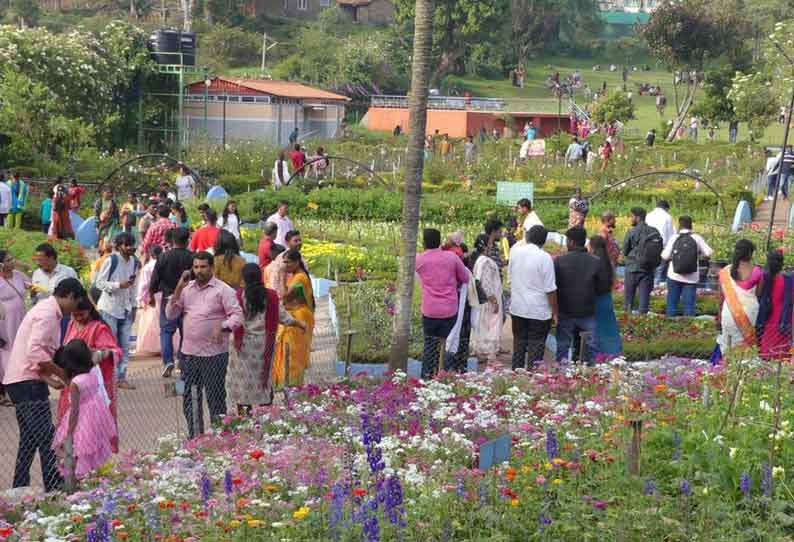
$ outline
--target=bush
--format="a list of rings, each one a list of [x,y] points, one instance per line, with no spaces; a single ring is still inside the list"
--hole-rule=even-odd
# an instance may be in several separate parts
[[[215,24],[210,31],[200,36],[201,46],[201,61],[214,70],[219,70],[223,68],[234,68],[255,65],[260,58],[262,42],[260,36],[251,32],[247,32],[237,27],[231,27]]]

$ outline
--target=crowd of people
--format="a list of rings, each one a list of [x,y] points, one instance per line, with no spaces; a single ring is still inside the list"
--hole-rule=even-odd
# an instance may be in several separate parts
[[[517,215],[506,229],[500,220],[488,220],[471,249],[464,244],[462,232],[454,232],[443,245],[439,230],[425,230],[423,239],[425,251],[417,256],[416,272],[422,287],[422,313],[424,340],[422,375],[427,378],[439,369],[463,370],[469,351],[481,361],[495,361],[501,350],[502,328],[509,314],[513,337],[512,368],[530,368],[543,360],[547,347],[556,344],[551,355],[559,362],[576,359],[579,336],[587,343],[578,358],[590,363],[597,358],[610,358],[622,354],[623,348],[612,294],[617,285],[617,268],[620,261],[624,264],[624,309],[627,314],[648,312],[654,284],[667,283],[667,316],[695,316],[697,288],[712,250],[701,235],[694,232],[692,217],[680,215],[676,231],[667,201],[659,201],[657,207],[648,213],[642,208],[631,209],[631,228],[620,245],[614,236],[616,217],[610,210],[601,214],[599,232],[588,238],[584,225],[589,210],[586,198],[578,191],[569,203],[569,228],[565,234],[566,251],[554,258],[545,248],[549,233],[528,199],[519,200],[516,207]],[[547,342],[552,327],[556,327],[553,342]]]
[[[178,196],[163,185],[157,195],[142,202],[134,193],[120,206],[110,190],[104,190],[94,207],[100,249],[92,267],[90,288],[79,281],[77,271],[59,262],[56,249],[47,242],[36,247],[34,271],[17,260],[9,250],[0,250],[0,406],[14,406],[20,435],[13,487],[30,485],[29,470],[38,450],[46,490],[62,486],[62,473],[57,464],[68,441],[74,449],[74,473],[79,479],[100,466],[119,449],[118,392],[137,389],[126,372],[133,349],[130,338],[135,335],[135,352],[162,357],[162,378],[179,377],[185,387],[183,410],[190,438],[204,432],[203,405],[205,395],[212,423],[226,413],[227,400],[241,412],[272,403],[275,386],[300,384],[310,361],[315,302],[307,265],[301,254],[301,237],[288,216],[289,202],[283,201],[261,226],[262,233],[254,263],[241,256],[242,222],[235,201],[228,200],[219,214],[207,204],[200,205],[201,224],[192,227],[183,204],[194,197],[194,185],[181,174],[175,186]],[[50,387],[61,392],[54,417],[48,398]]]

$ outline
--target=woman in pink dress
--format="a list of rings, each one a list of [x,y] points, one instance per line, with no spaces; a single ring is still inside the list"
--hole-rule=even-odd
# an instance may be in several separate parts
[[[95,352],[99,352],[100,361],[98,363],[99,372],[110,403],[109,408],[115,425],[117,425],[117,401],[115,381],[115,365],[117,360],[121,359],[122,353],[112,332],[89,300],[85,299],[78,304],[77,310],[73,311],[64,340],[64,344],[76,339],[83,341]],[[65,390],[61,392],[56,414],[56,420],[60,421],[67,413],[70,405],[70,393]],[[113,439],[110,443],[114,452],[118,452],[118,436],[114,433]]]
[[[791,354],[791,316],[784,320],[783,316],[785,308],[787,281],[790,295],[791,279],[787,279],[782,272],[784,261],[783,254],[778,251],[773,251],[768,254],[767,261],[767,268],[764,273],[763,289],[760,298],[759,314],[756,324],[757,332],[760,336],[760,353],[762,358],[766,360],[788,358]],[[792,308],[789,304],[789,313]]]
[[[72,436],[74,459],[74,474],[77,479],[81,479],[109,460],[112,453],[111,441],[117,438],[117,428],[102,389],[102,385],[95,371],[91,351],[84,341],[76,339],[67,343],[55,353],[55,363],[63,368],[69,383],[61,395],[68,394],[70,398],[68,410],[59,421],[52,449],[58,450],[62,449],[67,438]]]
[[[154,355],[159,355],[161,350],[160,341],[160,328],[159,319],[162,294],[158,292],[152,299],[149,288],[152,273],[157,260],[162,251],[162,247],[158,245],[152,245],[149,251],[149,261],[142,267],[141,277],[138,283],[137,302],[138,306],[136,328],[136,353],[142,353]]]
[[[4,368],[10,354],[15,337],[26,311],[24,296],[31,283],[27,276],[14,269],[15,260],[11,254],[4,250],[0,250],[0,383],[4,375]],[[5,395],[4,390],[0,384],[0,406],[12,406],[11,402]]]

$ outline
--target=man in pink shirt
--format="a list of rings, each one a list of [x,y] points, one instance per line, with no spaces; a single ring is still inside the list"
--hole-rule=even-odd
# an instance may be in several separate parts
[[[13,481],[13,488],[30,486],[30,469],[38,449],[42,470],[44,487],[47,492],[58,489],[62,482],[52,445],[55,432],[50,408],[48,384],[43,379],[56,376],[62,381],[66,380],[62,369],[53,363],[53,357],[60,344],[62,318],[72,312],[86,295],[83,285],[76,278],[68,278],[61,281],[55,288],[52,295],[36,304],[25,316],[19,328],[5,368],[3,384],[15,407],[20,436]]]
[[[141,246],[141,252],[144,258],[148,259],[149,250],[152,245],[160,245],[163,249],[167,248],[165,237],[166,232],[177,227],[176,223],[170,220],[170,206],[162,204],[157,207],[158,218],[148,229]]]
[[[226,399],[225,382],[229,356],[229,334],[243,324],[242,310],[233,289],[213,276],[214,257],[206,252],[194,253],[192,272],[196,279],[191,281],[189,271],[184,272],[166,307],[166,317],[171,321],[183,315],[183,330],[181,371],[185,386],[183,409],[187,422],[190,439],[204,432],[202,396],[205,388],[211,423],[217,423],[226,412]],[[194,422],[193,403],[194,393],[198,411]]]
[[[416,273],[419,278],[422,288],[421,308],[423,324],[424,342],[422,365],[422,378],[429,378],[435,373],[444,348],[443,342],[454,327],[457,317],[459,305],[458,291],[461,284],[468,283],[469,275],[460,258],[453,253],[441,249],[441,232],[435,229],[424,229],[423,236],[425,251],[416,257]]]

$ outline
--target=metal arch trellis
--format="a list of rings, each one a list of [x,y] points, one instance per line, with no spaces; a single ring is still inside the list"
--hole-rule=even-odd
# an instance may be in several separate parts
[[[295,178],[313,164],[323,160],[331,161],[332,160],[338,160],[351,163],[364,170],[370,174],[374,178],[385,188],[389,190],[393,190],[393,183],[388,182],[371,168],[364,164],[355,160],[345,157],[328,155],[326,156],[313,158],[305,163],[302,167],[294,171],[286,182],[285,184],[289,186]]]
[[[123,162],[111,171],[97,186],[97,192],[101,192],[108,184],[111,179],[120,171],[127,166],[132,163],[152,158],[163,159],[186,169],[190,175],[192,175],[196,182],[205,193],[209,188],[208,183],[198,174],[197,170],[193,169],[187,164],[167,154],[153,153],[138,155]]]
[[[727,212],[724,201],[720,193],[704,178],[694,174],[678,171],[652,171],[632,176],[607,186],[603,189],[597,192],[588,198],[591,201],[615,189],[623,186],[640,179],[651,177],[670,175],[691,178],[701,183],[709,189],[717,198],[723,217],[727,219]]]

